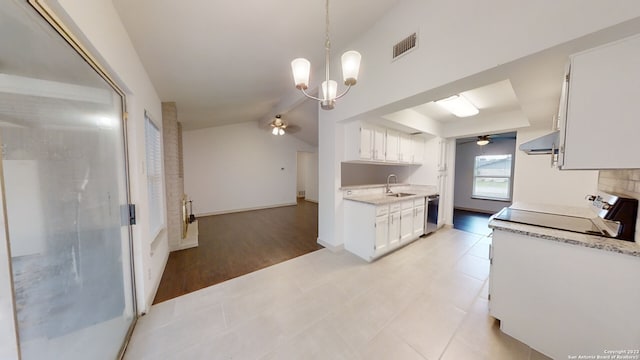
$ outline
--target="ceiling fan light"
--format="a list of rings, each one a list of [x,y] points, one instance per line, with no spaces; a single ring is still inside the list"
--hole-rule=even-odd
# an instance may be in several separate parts
[[[484,146],[490,143],[489,137],[485,135],[486,136],[479,136],[477,141],[477,145],[482,146]]]
[[[351,50],[344,53],[341,58],[343,75],[344,83],[348,86],[352,86],[356,84],[358,76],[361,59],[361,55],[359,52]]]
[[[278,135],[278,128],[276,127],[275,126],[272,130],[272,134],[274,135]]]
[[[300,90],[306,90],[309,84],[310,68],[310,63],[307,59],[303,58],[295,58],[291,63],[292,71],[294,79],[295,87]]]
[[[475,115],[479,113],[479,111],[471,102],[461,95],[453,95],[453,96],[440,100],[434,102],[439,105],[454,115],[458,117],[467,117]]]
[[[278,135],[282,136],[282,135],[286,134],[285,133],[284,129],[280,128],[278,130]]]

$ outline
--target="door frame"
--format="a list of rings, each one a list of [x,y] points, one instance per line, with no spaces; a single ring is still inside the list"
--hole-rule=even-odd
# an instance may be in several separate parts
[[[129,157],[129,145],[127,129],[128,118],[127,113],[127,97],[122,88],[101,64],[63,22],[46,0],[27,0],[28,4],[70,45],[109,85],[121,97],[121,113],[124,163],[125,187],[127,203],[131,204],[130,162]],[[128,225],[129,246],[129,254],[131,285],[131,290],[125,289],[125,293],[130,293],[130,298],[132,309],[132,321],[128,329],[123,342],[118,352],[118,358],[122,358],[138,319],[135,270],[136,266],[134,257],[133,236],[132,225]],[[12,305],[15,334],[15,340],[18,358],[21,358],[19,336],[17,329],[17,320],[13,278],[9,276],[9,285],[11,289]],[[11,259],[7,226],[6,204],[2,195],[0,214],[4,229],[6,242],[0,245],[7,248],[7,260]],[[0,161],[0,196],[5,192],[2,172],[2,165]],[[11,270],[11,261],[9,261],[9,270]]]

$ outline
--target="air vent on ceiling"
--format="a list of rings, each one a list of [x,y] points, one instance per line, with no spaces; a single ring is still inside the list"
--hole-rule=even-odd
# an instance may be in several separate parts
[[[417,33],[414,33],[402,40],[395,44],[393,48],[393,58],[394,60],[401,56],[405,54],[416,47],[417,43]]]

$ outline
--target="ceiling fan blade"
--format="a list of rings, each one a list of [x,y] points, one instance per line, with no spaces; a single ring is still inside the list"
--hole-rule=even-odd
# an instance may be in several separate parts
[[[302,129],[299,126],[295,125],[288,125],[285,130],[287,134],[288,133],[292,133],[292,134],[300,131]]]

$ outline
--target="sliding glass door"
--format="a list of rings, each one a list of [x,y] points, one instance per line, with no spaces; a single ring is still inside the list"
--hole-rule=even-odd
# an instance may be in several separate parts
[[[4,230],[9,246],[18,344],[22,359],[115,359],[135,320],[128,199],[127,173],[123,121],[123,98],[25,1],[8,0],[0,8],[0,98],[0,141],[2,156],[3,201],[6,209]]]

